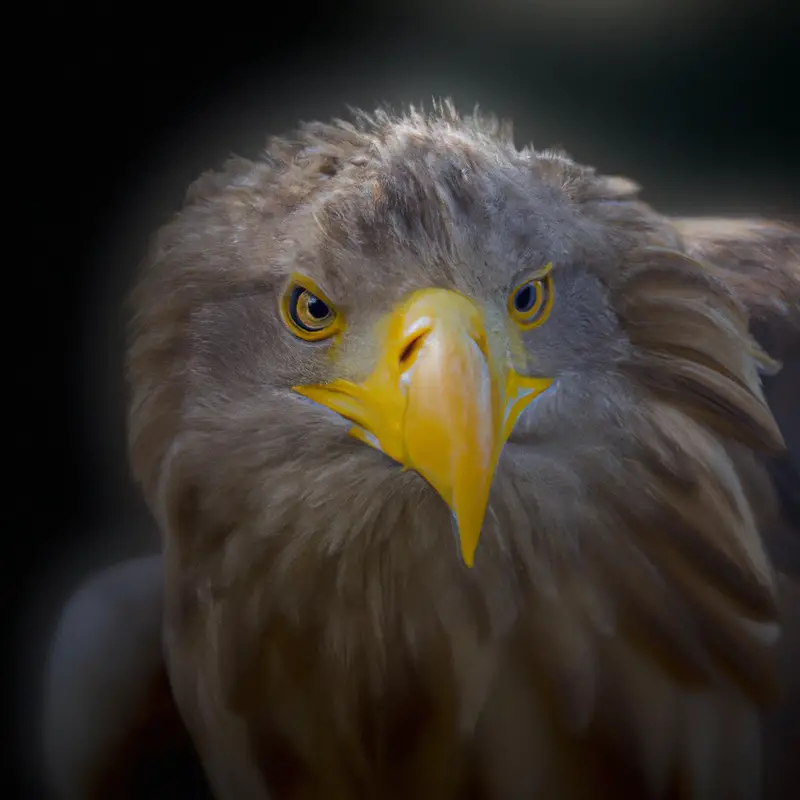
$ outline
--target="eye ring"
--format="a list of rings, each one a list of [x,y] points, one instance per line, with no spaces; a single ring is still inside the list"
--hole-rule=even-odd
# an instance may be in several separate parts
[[[319,288],[310,279],[293,274],[281,298],[280,309],[283,322],[295,336],[306,341],[318,341],[332,336],[341,329],[341,317],[333,305]]]
[[[551,274],[552,264],[549,264],[535,276],[527,279],[516,287],[509,295],[508,304],[509,314],[516,324],[525,331],[538,327],[548,318],[554,301],[554,286]]]

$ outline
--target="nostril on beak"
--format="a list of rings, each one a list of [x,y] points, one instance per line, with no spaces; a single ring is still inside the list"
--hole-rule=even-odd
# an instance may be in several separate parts
[[[420,348],[425,337],[429,333],[428,329],[422,329],[409,338],[402,351],[399,359],[401,367],[406,368],[412,364]]]

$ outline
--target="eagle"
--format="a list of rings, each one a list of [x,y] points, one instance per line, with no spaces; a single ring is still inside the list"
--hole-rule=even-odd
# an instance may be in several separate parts
[[[179,797],[193,768],[196,791],[221,800],[487,800],[637,798],[729,800],[787,796],[798,725],[768,724],[792,696],[782,655],[796,637],[786,610],[798,604],[798,569],[772,537],[789,530],[784,499],[797,497],[796,476],[778,486],[773,465],[793,468],[783,437],[796,430],[796,411],[777,422],[761,383],[795,370],[800,330],[800,230],[791,224],[760,219],[687,219],[664,216],[642,201],[637,183],[579,164],[562,151],[515,146],[510,125],[480,111],[464,116],[448,100],[423,110],[356,112],[347,120],[306,123],[288,137],[272,138],[257,159],[233,158],[189,187],[182,210],[157,233],[131,296],[129,450],[134,474],[162,535],[160,555],[114,567],[82,588],[68,604],[53,644],[45,725],[50,771],[61,797]]]

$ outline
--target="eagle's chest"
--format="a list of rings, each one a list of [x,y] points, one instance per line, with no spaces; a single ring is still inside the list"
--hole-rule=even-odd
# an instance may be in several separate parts
[[[437,543],[412,565],[394,569],[391,558],[363,560],[359,567],[320,562],[313,571],[296,562],[294,573],[271,564],[231,584],[187,576],[166,611],[181,662],[175,669],[193,672],[195,690],[184,701],[191,708],[201,695],[216,698],[218,714],[241,731],[254,766],[277,797],[457,797],[468,777],[478,721],[496,682],[497,666],[506,658],[505,643],[519,609],[510,581],[501,581],[502,565],[483,558],[483,565],[469,571],[460,561],[451,528],[436,531]],[[211,751],[217,746],[208,718],[191,721]]]
[[[349,655],[313,648],[317,660],[296,654],[302,643],[272,640],[282,653],[274,658],[293,662],[294,671],[273,664],[273,671],[259,692],[259,711],[247,714],[252,746],[277,797],[309,796],[383,798],[459,798],[469,778],[469,754],[473,751],[475,725],[491,689],[497,648],[468,637],[456,643],[442,630],[419,644],[416,652],[406,643],[364,643],[354,645]]]
[[[486,599],[470,583],[439,573],[439,583],[417,583],[415,593],[373,596],[367,580],[361,605],[351,597],[327,595],[306,626],[275,622],[264,632],[262,656],[256,672],[261,710],[252,723],[253,737],[269,776],[274,776],[276,762],[295,765],[287,783],[309,781],[330,797],[338,796],[331,787],[341,786],[341,797],[446,798],[460,796],[471,776],[471,755],[476,747],[476,728],[487,702],[492,697],[498,668],[508,657],[507,640],[512,614],[488,607]]]

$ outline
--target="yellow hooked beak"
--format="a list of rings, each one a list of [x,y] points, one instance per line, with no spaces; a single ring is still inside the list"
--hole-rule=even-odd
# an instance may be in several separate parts
[[[327,384],[293,387],[297,392],[329,408],[355,423],[350,433],[425,478],[450,507],[457,524],[463,560],[471,568],[488,504],[489,493],[500,453],[523,409],[552,384],[552,379],[521,377],[508,365],[491,356],[481,311],[469,298],[445,289],[428,289],[414,293],[382,323],[383,350],[376,368],[361,384],[338,379]]]

